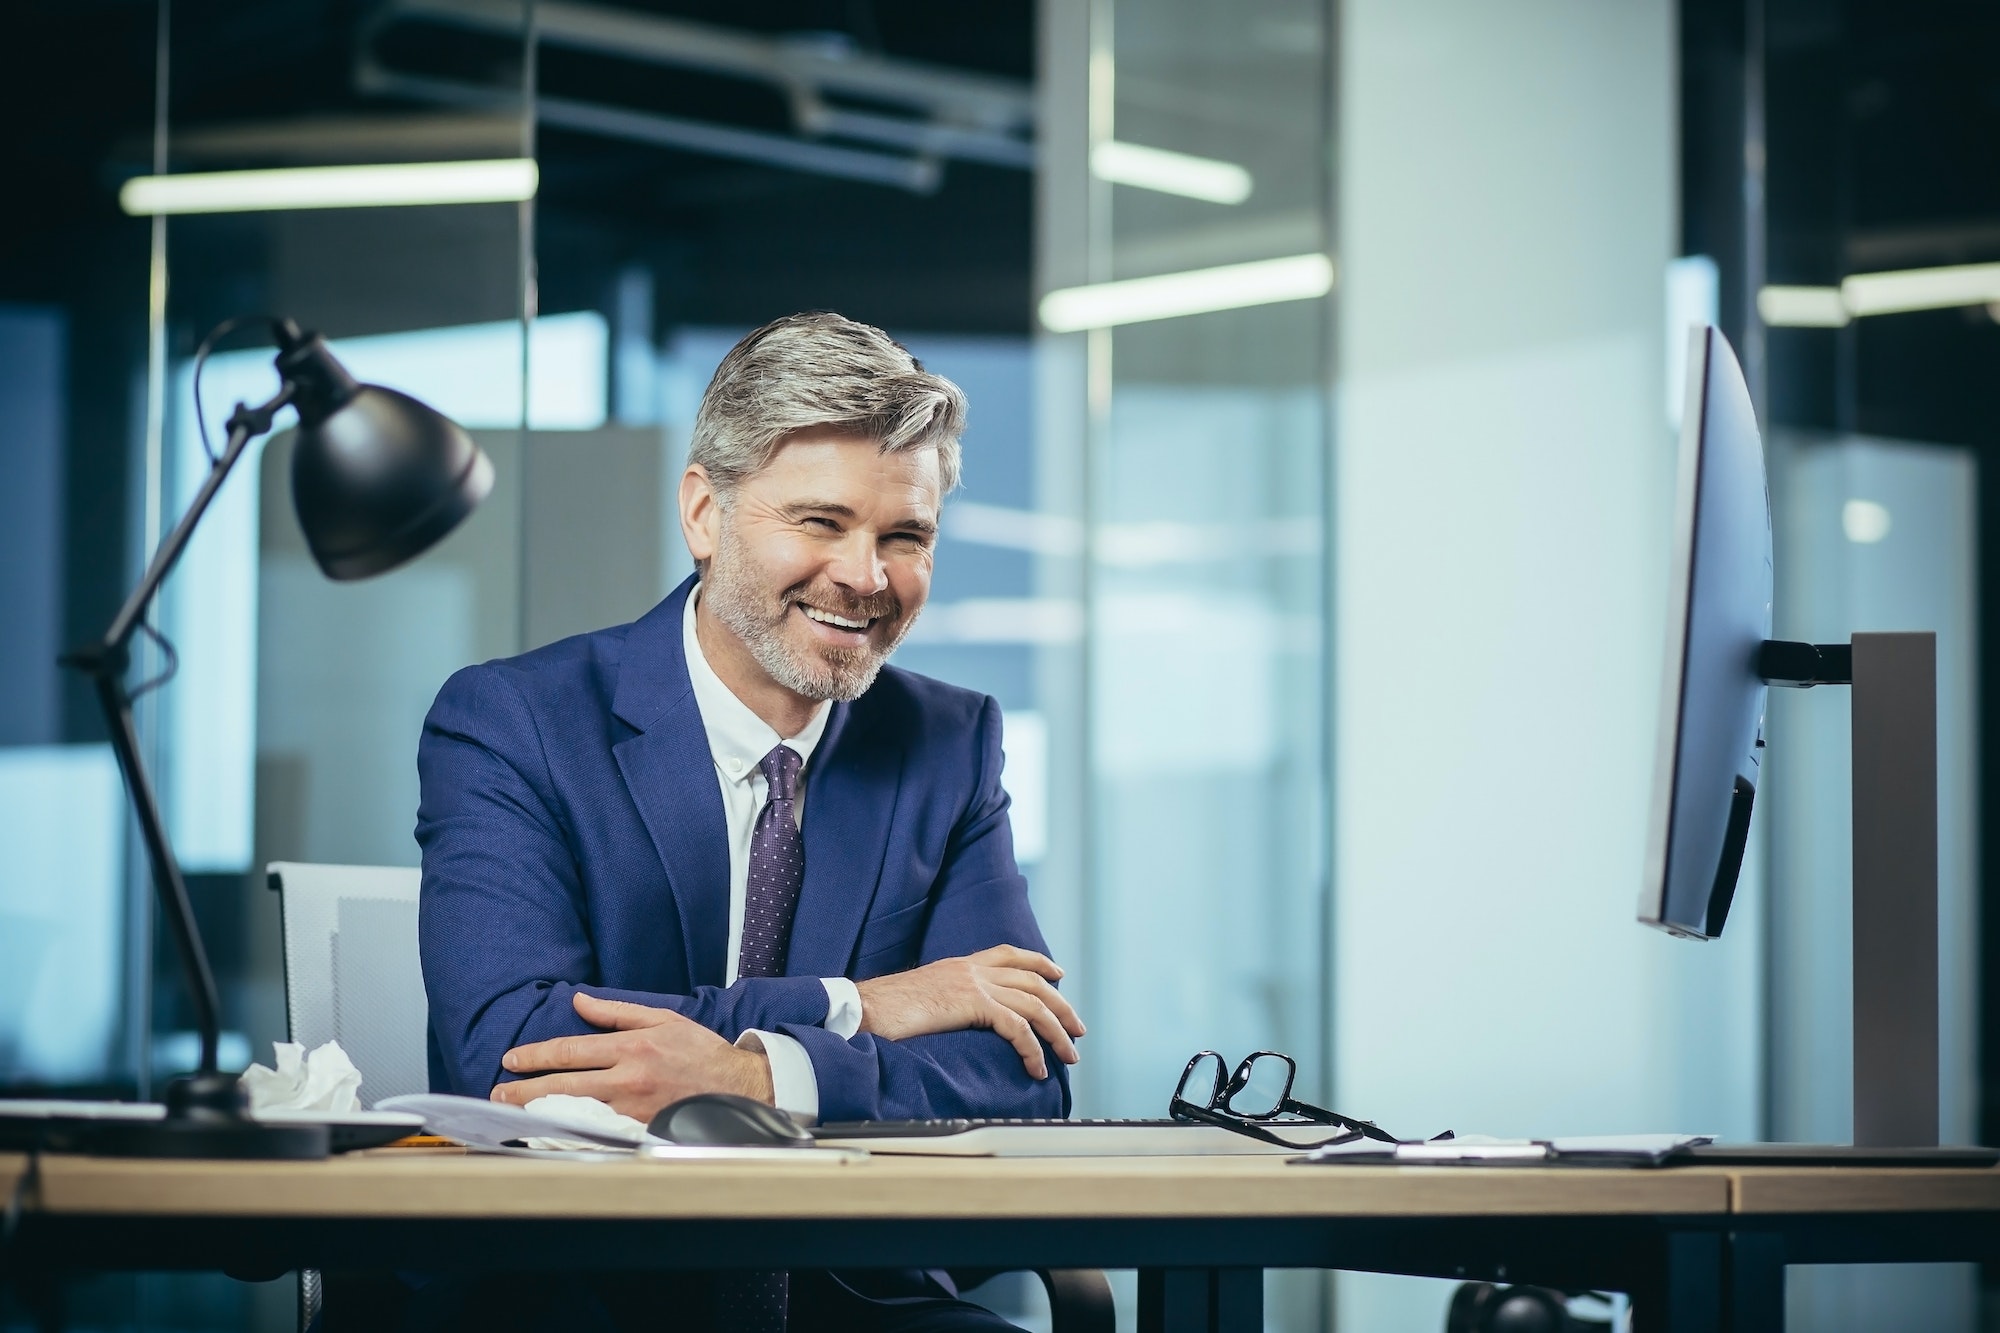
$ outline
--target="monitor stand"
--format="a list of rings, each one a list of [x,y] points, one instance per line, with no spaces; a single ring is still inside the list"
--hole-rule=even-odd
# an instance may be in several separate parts
[[[1713,1145],[1688,1151],[1686,1160],[1728,1164],[1992,1166],[2000,1157],[1996,1149],[1939,1147],[1938,831],[1937,808],[1936,634],[1926,633],[1855,633],[1850,644],[1764,643],[1757,667],[1769,685],[1802,688],[1823,684],[1851,685],[1852,747],[1853,1145]]]

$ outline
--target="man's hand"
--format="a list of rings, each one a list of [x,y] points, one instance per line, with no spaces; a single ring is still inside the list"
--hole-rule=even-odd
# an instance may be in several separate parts
[[[861,1030],[894,1040],[920,1035],[983,1028],[991,1029],[1015,1046],[1029,1072],[1038,1080],[1048,1076],[1042,1040],[1068,1065],[1079,1059],[1072,1038],[1084,1036],[1085,1028],[1074,1009],[1051,984],[1063,975],[1062,969],[1041,953],[1003,944],[969,956],[941,960],[906,972],[857,982],[862,1002]]]
[[[511,1049],[501,1059],[505,1070],[535,1076],[494,1086],[490,1099],[520,1105],[548,1094],[570,1094],[598,1098],[622,1113],[646,1122],[663,1107],[684,1097],[706,1092],[730,1092],[771,1103],[773,1095],[768,1059],[758,1052],[736,1047],[708,1029],[671,1010],[601,999],[579,991],[574,994],[575,1011],[586,1021],[609,1032],[556,1038]]]

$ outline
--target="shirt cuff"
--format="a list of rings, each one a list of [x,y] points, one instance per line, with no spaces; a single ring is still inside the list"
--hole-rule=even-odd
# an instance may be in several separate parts
[[[738,1047],[764,1054],[769,1064],[774,1104],[806,1125],[814,1124],[818,1120],[819,1094],[816,1076],[809,1055],[796,1039],[784,1034],[752,1029],[745,1031],[735,1043]]]
[[[829,1003],[828,1015],[820,1026],[846,1040],[851,1039],[859,1032],[862,1019],[862,1002],[855,982],[845,977],[822,979]]]

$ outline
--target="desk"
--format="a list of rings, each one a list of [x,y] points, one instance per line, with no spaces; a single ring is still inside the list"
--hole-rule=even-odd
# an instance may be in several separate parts
[[[213,1269],[267,1276],[297,1268],[385,1268],[419,1252],[437,1270],[718,1268],[742,1265],[801,1267],[1139,1268],[1144,1333],[1254,1333],[1262,1324],[1260,1269],[1309,1266],[1631,1291],[1642,1328],[1675,1332],[1779,1327],[1784,1263],[1981,1257],[2000,1253],[2000,1171],[1470,1169],[1290,1166],[1269,1158],[1008,1160],[882,1157],[849,1166],[548,1161],[389,1149],[311,1163],[148,1162],[45,1156],[17,1238],[21,1261],[48,1268]],[[26,1159],[0,1154],[0,1190],[11,1191]]]
[[[1790,1264],[1980,1261],[2000,1258],[2000,1170],[1821,1168],[1740,1169],[1731,1172],[1731,1228],[1724,1262],[1734,1329],[1783,1328],[1783,1269]]]

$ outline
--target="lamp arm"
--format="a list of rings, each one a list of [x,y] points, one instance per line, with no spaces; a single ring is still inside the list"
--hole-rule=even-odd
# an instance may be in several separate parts
[[[271,400],[255,408],[239,404],[227,422],[228,440],[181,519],[160,543],[139,583],[121,607],[96,648],[107,656],[123,655],[163,583],[179,560],[194,530],[251,439],[268,432],[278,412],[291,403],[296,389],[288,380]]]
[[[295,389],[288,379],[269,402],[253,408],[239,404],[229,420],[227,443],[187,510],[156,551],[140,581],[98,642],[64,656],[60,663],[91,677],[140,828],[157,894],[172,934],[195,1009],[201,1047],[200,1073],[214,1074],[218,1066],[219,1000],[214,976],[199,934],[181,871],[171,847],[157,801],[142,760],[133,715],[133,698],[125,682],[131,640],[220,487],[253,438],[269,431],[277,412],[291,402]]]

